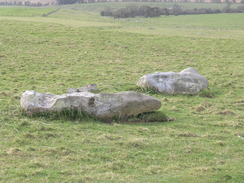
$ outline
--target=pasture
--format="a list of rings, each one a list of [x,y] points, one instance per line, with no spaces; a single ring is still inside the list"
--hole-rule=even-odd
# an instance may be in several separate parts
[[[100,182],[166,182],[170,183],[209,182],[224,182],[241,183],[244,179],[243,143],[244,95],[243,81],[244,75],[244,14],[189,15],[152,18],[116,19],[98,16],[104,6],[126,6],[124,3],[99,3],[35,8],[27,7],[0,7],[0,161],[0,182]],[[52,117],[47,116],[30,118],[22,113],[19,102],[22,93],[27,90],[34,90],[43,93],[63,94],[69,87],[76,88],[96,82],[101,92],[137,91],[156,97],[162,102],[161,111],[174,120],[169,122],[139,123],[120,121],[106,123],[88,118],[72,118],[68,116]],[[171,96],[143,90],[135,85],[142,75],[155,72],[180,71],[188,67],[192,67],[209,79],[209,89],[196,95],[181,95]],[[200,6],[200,4],[183,3],[186,6]],[[58,9],[58,11],[46,17],[41,16]],[[162,2],[160,6],[169,5]],[[210,5],[200,3],[204,7]],[[211,4],[216,7],[220,4]]]

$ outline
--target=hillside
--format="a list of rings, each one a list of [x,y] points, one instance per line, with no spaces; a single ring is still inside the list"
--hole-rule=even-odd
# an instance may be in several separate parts
[[[93,183],[216,183],[241,183],[244,179],[244,159],[243,155],[244,125],[244,88],[243,83],[244,71],[244,14],[217,14],[170,16],[164,16],[153,18],[115,19],[98,15],[107,6],[120,8],[128,3],[88,3],[90,4],[42,7],[0,6],[0,171],[0,183],[47,183],[74,183],[78,182]],[[128,91],[134,91],[155,97],[163,104],[159,111],[169,117],[167,122],[145,122],[133,119],[129,121],[116,119],[110,123],[75,113],[51,114],[27,116],[20,107],[20,98],[25,90],[34,90],[41,93],[65,94],[68,88],[78,88],[95,82],[102,93],[114,93]],[[156,72],[180,71],[191,66],[208,79],[210,88],[193,95],[172,95],[160,94],[155,91],[140,88],[136,84],[143,75]],[[185,7],[214,6],[220,9],[220,4],[200,3],[183,3]]]

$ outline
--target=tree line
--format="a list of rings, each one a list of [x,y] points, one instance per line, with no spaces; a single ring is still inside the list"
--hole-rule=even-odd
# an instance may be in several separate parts
[[[58,0],[58,4],[67,4],[84,3],[88,3],[105,2],[178,2],[194,2],[203,3],[206,1],[204,0]],[[237,3],[237,0],[211,0],[212,3],[226,3],[228,2],[233,3]],[[244,4],[244,0],[242,0],[239,2]]]
[[[36,3],[31,2],[31,0],[29,2],[28,0],[24,1],[6,1],[8,0],[0,2],[0,5],[14,5],[37,6],[43,6],[59,4],[59,5],[66,4],[75,4],[88,3],[107,2],[111,2],[111,0],[57,0],[49,3],[45,3],[45,4],[40,2]],[[204,0],[113,0],[113,2],[194,2],[203,3],[206,1]],[[216,3],[236,3],[236,0],[211,0],[211,2]],[[152,12],[152,15],[159,13],[157,12],[158,10],[156,9],[152,9],[154,10],[146,10]],[[240,3],[244,4],[244,0],[241,0]]]
[[[35,3],[33,3],[29,1],[25,1],[21,2],[23,1],[17,1],[19,2],[15,1],[11,2],[12,1],[8,2],[10,1],[2,1],[4,2],[0,2],[0,5],[10,5],[25,6],[45,6],[49,5],[49,3],[45,4],[39,3],[41,2]]]
[[[124,8],[118,9],[116,10],[111,8],[107,8],[99,13],[102,16],[110,16],[114,18],[133,18],[138,16],[147,18],[148,17],[158,17],[162,15],[168,16],[171,15],[179,15],[200,14],[207,14],[228,13],[244,13],[244,5],[241,5],[236,8],[231,8],[231,4],[226,3],[228,4],[222,9],[200,8],[188,9],[184,9],[180,6],[176,4],[169,8],[162,8],[146,6],[138,6],[135,4],[128,5]]]
[[[203,3],[206,1],[204,0],[58,0],[59,4],[66,4],[83,3],[88,3],[105,2],[178,2],[176,3],[181,2],[194,2]],[[216,3],[225,3],[229,2],[233,3],[237,3],[237,0],[211,0],[211,2]],[[244,3],[244,0],[241,0],[241,3]],[[209,2],[208,0],[207,2]]]

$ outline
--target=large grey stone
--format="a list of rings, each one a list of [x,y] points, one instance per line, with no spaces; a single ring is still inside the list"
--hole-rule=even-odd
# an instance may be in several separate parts
[[[109,120],[115,118],[127,118],[127,116],[134,116],[142,113],[155,111],[161,107],[161,102],[153,97],[138,93],[134,92],[125,92],[110,94],[96,94],[88,92],[77,92],[69,94],[57,95],[46,93],[42,94],[31,90],[23,93],[21,99],[21,105],[27,114],[45,113],[60,112],[67,110],[77,110],[80,112],[85,112],[99,119]]]
[[[197,71],[192,68],[188,68],[178,73],[174,72],[159,72],[151,74],[145,75],[139,79],[139,81],[137,85],[143,88],[155,89],[156,90],[160,93],[167,94],[196,94],[201,90],[205,88],[208,88],[208,80],[204,76],[200,75]]]

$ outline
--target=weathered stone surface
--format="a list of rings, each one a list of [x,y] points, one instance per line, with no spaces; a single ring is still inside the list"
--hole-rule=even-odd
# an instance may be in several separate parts
[[[128,116],[134,116],[139,114],[142,113],[155,111],[161,107],[161,102],[153,97],[142,94],[141,94],[134,92],[121,92],[123,93],[107,94],[102,94],[96,95],[94,106],[95,110],[94,115],[99,118],[108,119],[115,117],[124,118]]]
[[[91,92],[91,93],[99,91],[99,89],[98,89],[96,84],[90,84],[90,85],[83,87],[78,88],[78,89],[70,88],[66,91],[69,93],[82,92]]]
[[[84,107],[85,108],[88,107],[89,101],[94,95],[93,93],[85,92],[60,95],[56,95],[48,93],[44,93],[44,94],[31,90],[30,90],[23,93],[20,102],[21,103],[21,107],[25,110],[27,114],[31,114],[49,112],[60,112],[66,109],[77,109],[82,111]]]
[[[188,68],[178,73],[172,72],[159,72],[151,74],[145,75],[141,77],[137,85],[143,88],[155,89],[156,90],[160,93],[167,94],[195,94],[199,92],[201,90],[205,88],[208,88],[208,80],[204,76],[200,75],[197,71],[192,68]]]
[[[161,107],[161,102],[153,97],[138,93],[134,92],[126,92],[110,94],[96,94],[88,92],[77,92],[69,94],[57,95],[47,93],[43,94],[31,90],[23,93],[21,100],[21,105],[27,114],[61,112],[65,110],[77,110],[81,112],[85,112],[97,118],[107,120],[114,118],[120,118],[122,119],[128,116],[134,116],[142,113],[155,111]]]

